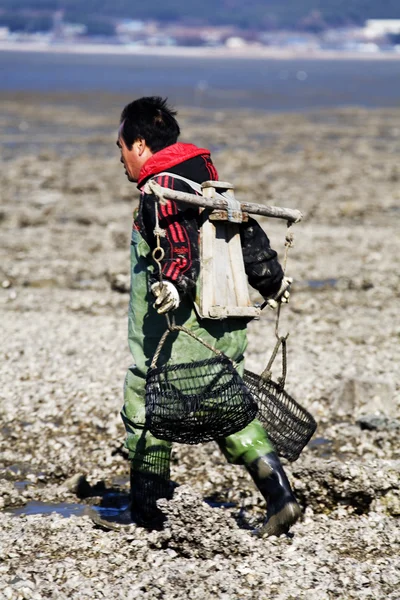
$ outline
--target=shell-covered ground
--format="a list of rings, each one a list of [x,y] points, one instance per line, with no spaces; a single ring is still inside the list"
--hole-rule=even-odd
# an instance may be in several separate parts
[[[120,111],[131,98],[110,96],[24,95],[3,95],[0,110],[1,159],[0,188],[1,208],[0,291],[2,334],[0,374],[0,599],[18,599],[241,599],[400,599],[399,469],[400,271],[400,109],[366,111],[355,108],[299,114],[277,114],[179,109],[183,140],[210,148],[221,178],[234,183],[239,200],[299,208],[305,219],[293,228],[296,243],[289,255],[287,271],[295,280],[289,306],[282,309],[280,332],[289,332],[287,390],[317,418],[318,430],[298,461],[285,467],[305,513],[288,537],[260,539],[252,531],[262,520],[266,506],[243,468],[227,464],[215,444],[173,447],[172,479],[178,484],[172,501],[163,504],[169,519],[163,532],[151,532],[132,526],[124,531],[107,531],[92,523],[89,505],[123,504],[127,500],[128,464],[123,447],[124,431],[119,415],[124,374],[131,361],[126,341],[131,216],[138,197],[135,186],[126,181],[115,143]],[[259,373],[265,366],[274,345],[275,314],[267,309],[249,328],[248,368]],[[283,259],[286,226],[283,222],[261,219],[273,245]],[[278,377],[281,365],[273,365]]]

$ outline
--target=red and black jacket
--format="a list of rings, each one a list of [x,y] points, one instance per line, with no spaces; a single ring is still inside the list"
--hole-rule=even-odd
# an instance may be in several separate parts
[[[162,263],[163,276],[174,283],[181,295],[189,294],[193,296],[200,268],[199,249],[199,209],[180,202],[167,201],[165,205],[159,205],[159,224],[166,231],[166,236],[161,238],[161,244],[165,253]],[[209,180],[218,180],[218,174],[212,162],[209,151],[190,144],[178,142],[154,154],[143,166],[139,176],[138,187],[141,191],[148,178],[153,178],[163,187],[189,193],[194,193],[192,188],[185,182],[166,175],[156,176],[162,172],[176,174],[199,183]],[[268,238],[254,218],[240,225],[240,230],[245,269],[250,285],[259,291],[262,296],[267,297],[276,293],[280,286],[283,274],[275,251],[271,249]],[[153,232],[155,225],[155,203],[154,196],[141,192],[139,211],[134,224],[152,249],[157,245]]]

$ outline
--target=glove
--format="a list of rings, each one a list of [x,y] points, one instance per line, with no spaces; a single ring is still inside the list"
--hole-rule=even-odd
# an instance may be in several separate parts
[[[294,278],[284,276],[282,280],[280,288],[277,293],[274,297],[267,300],[267,304],[269,308],[273,309],[277,308],[278,304],[283,304],[289,302],[290,292],[290,288]]]
[[[156,298],[156,300],[153,307],[157,310],[158,314],[163,314],[175,309],[179,306],[180,300],[178,291],[174,285],[169,281],[163,281],[162,283],[160,282],[154,283],[151,287],[151,291]]]

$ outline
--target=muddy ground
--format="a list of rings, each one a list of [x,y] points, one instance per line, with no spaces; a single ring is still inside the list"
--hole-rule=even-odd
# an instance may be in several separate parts
[[[222,179],[234,181],[239,199],[299,208],[306,218],[294,228],[295,244],[287,270],[295,279],[290,305],[282,313],[280,332],[290,331],[288,389],[317,418],[318,431],[297,462],[286,468],[304,511],[304,520],[293,527],[291,536],[259,540],[252,532],[263,518],[264,503],[243,468],[226,464],[216,445],[174,446],[172,476],[178,485],[173,500],[164,506],[169,521],[164,531],[151,533],[133,526],[125,531],[106,531],[93,524],[88,513],[90,505],[121,506],[127,501],[128,464],[122,444],[125,433],[119,416],[124,374],[131,361],[126,342],[131,214],[137,202],[137,190],[125,180],[115,141],[120,108],[131,98],[108,96],[28,96],[2,95],[0,112],[1,152],[0,196],[1,208],[0,290],[2,333],[0,376],[0,598],[159,599],[363,599],[400,598],[399,398],[400,332],[399,310],[400,110],[363,110],[355,108],[299,114],[265,114],[181,109],[182,139],[210,148]],[[247,367],[258,372],[264,368],[274,343],[274,315],[270,310],[250,326]],[[274,247],[283,255],[285,223],[263,220]]]

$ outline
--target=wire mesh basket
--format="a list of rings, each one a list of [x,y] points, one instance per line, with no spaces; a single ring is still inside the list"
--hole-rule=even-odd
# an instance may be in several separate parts
[[[258,410],[257,404],[229,358],[212,348],[217,355],[211,358],[187,363],[157,366],[154,358],[146,379],[146,425],[153,435],[159,439],[175,442],[191,444],[203,443],[230,435],[242,429],[254,419]],[[179,329],[196,337],[184,328],[175,326],[169,330]],[[210,347],[196,336],[197,340]]]
[[[271,441],[275,445],[276,453],[292,462],[296,460],[316,430],[317,425],[312,415],[290,396],[284,389],[286,374],[286,338],[280,338],[272,359],[266,369],[261,375],[257,375],[245,369],[243,378],[244,382],[253,395],[258,405],[259,411],[257,417],[265,428]],[[283,375],[276,383],[271,377],[270,367],[280,344],[282,347],[282,355]]]

